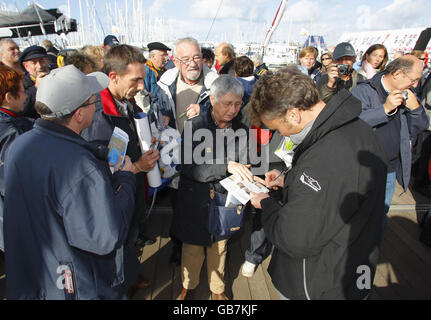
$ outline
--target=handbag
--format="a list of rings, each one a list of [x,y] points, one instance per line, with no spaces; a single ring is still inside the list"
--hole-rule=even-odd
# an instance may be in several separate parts
[[[244,214],[245,210],[245,206],[241,205],[237,205],[233,207],[225,207],[225,203],[227,198],[227,195],[215,191],[213,187],[210,187],[209,213],[208,222],[208,231],[213,235],[218,238],[229,238],[237,232],[243,227]]]

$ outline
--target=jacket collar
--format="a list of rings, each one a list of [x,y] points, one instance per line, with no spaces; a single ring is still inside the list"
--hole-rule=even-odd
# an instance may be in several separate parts
[[[175,83],[179,74],[179,69],[175,67],[166,71],[162,76],[159,81],[160,83],[169,87]],[[211,71],[205,64],[202,65],[203,69],[202,70],[204,78],[204,86],[208,89],[210,88],[212,83],[218,76],[215,72]]]
[[[294,163],[302,153],[333,130],[337,129],[358,118],[362,110],[361,102],[357,99],[353,97],[351,93],[346,89],[342,89],[340,92],[333,96],[326,106],[325,106],[317,117],[310,131],[303,141],[298,147],[295,153]]]
[[[224,65],[223,66],[220,70],[220,74],[227,74],[231,68],[233,68],[234,63],[235,59],[232,59]]]
[[[117,116],[121,116],[118,110],[113,97],[108,88],[107,88],[100,92],[100,94],[103,108],[103,112],[108,115]]]
[[[19,117],[19,114],[11,110],[1,107],[0,108],[0,112],[1,114],[5,114],[11,117],[15,118]]]

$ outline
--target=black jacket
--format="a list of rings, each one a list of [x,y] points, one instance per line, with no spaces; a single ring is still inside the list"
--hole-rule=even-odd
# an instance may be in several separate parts
[[[235,76],[234,66],[235,58],[232,59],[224,65],[222,67],[220,70],[219,74],[222,75],[222,74],[226,74],[230,75]]]
[[[36,101],[36,97],[37,89],[34,82],[32,81],[29,73],[28,73],[24,76],[23,81],[23,86],[27,95],[27,98],[25,103],[24,110],[21,115],[27,117],[35,119],[39,118],[39,116],[34,107]]]
[[[262,220],[266,236],[275,246],[269,268],[269,272],[276,288],[289,299],[364,299],[369,293],[368,288],[357,287],[357,283],[362,283],[363,268],[367,269],[365,284],[372,286],[379,255],[378,245],[381,238],[383,217],[387,166],[384,151],[373,131],[367,124],[358,118],[361,111],[361,103],[346,90],[341,90],[323,109],[315,121],[311,130],[295,152],[292,168],[286,176],[282,199],[271,197],[262,201]]]
[[[31,119],[23,117],[18,117],[16,113],[6,109],[0,108],[0,250],[4,250],[3,223],[3,208],[5,192],[4,177],[5,177],[4,162],[5,164],[6,153],[17,137],[25,132],[30,130],[33,126],[34,121]]]
[[[182,138],[182,163],[180,171],[180,175],[179,189],[177,193],[177,200],[172,225],[172,234],[185,243],[196,245],[209,246],[214,242],[218,240],[211,236],[207,228],[210,185],[214,187],[216,191],[222,193],[226,193],[226,191],[218,182],[230,175],[227,171],[227,164],[229,160],[239,162],[240,156],[247,156],[248,138],[248,132],[237,116],[232,122],[232,129],[236,134],[240,134],[247,139],[247,144],[244,149],[237,143],[235,143],[235,154],[228,153],[228,144],[227,139],[224,139],[224,157],[215,162],[217,157],[216,140],[216,132],[217,128],[211,115],[212,111],[212,106],[207,112],[203,112],[198,116],[185,122],[185,126]],[[194,158],[192,163],[186,164],[188,159],[184,155],[185,153],[190,154],[194,153],[198,146],[202,146],[203,138],[199,141],[192,141],[187,135],[188,129],[186,124],[191,124],[193,133],[200,129],[208,129],[212,132],[213,142],[212,147],[201,149],[202,153],[212,154],[204,164],[197,164]]]

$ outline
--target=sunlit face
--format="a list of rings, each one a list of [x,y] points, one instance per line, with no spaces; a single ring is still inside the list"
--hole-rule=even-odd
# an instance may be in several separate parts
[[[222,66],[229,62],[229,56],[222,53],[222,50],[224,46],[217,46],[215,50],[215,58],[219,65]]]
[[[242,102],[242,97],[238,96],[234,92],[229,92],[224,95],[220,97],[217,102],[214,96],[210,96],[211,103],[213,107],[213,112],[214,118],[218,124],[231,122],[238,114],[241,108]]]
[[[373,51],[372,50],[371,54],[367,55],[366,59],[369,64],[375,69],[376,69],[380,66],[383,61],[385,57],[385,50],[381,49],[377,49]]]
[[[175,66],[179,69],[183,79],[187,79],[191,81],[195,81],[198,80],[202,71],[202,55],[200,50],[198,46],[193,43],[187,42],[183,42],[178,45],[177,50],[177,57],[175,60]]]
[[[311,53],[307,53],[304,57],[300,58],[300,62],[301,66],[303,66],[307,68],[308,70],[312,68],[314,65],[316,61],[316,57],[315,54]]]
[[[410,71],[406,73],[400,70],[399,70],[395,73],[398,74],[396,82],[396,89],[401,90],[405,90],[411,87],[413,87],[417,86],[422,76],[423,66],[421,63],[415,63],[414,67]]]
[[[19,57],[21,52],[18,46],[14,41],[9,41],[11,42],[6,42],[2,44],[2,48],[0,56],[1,59],[5,64],[10,65],[17,63],[19,61]]]
[[[115,93],[119,99],[129,99],[133,98],[136,94],[144,89],[145,65],[141,63],[132,63],[127,66],[126,72],[122,75],[117,75],[114,80],[114,87]]]
[[[151,60],[153,64],[157,69],[161,69],[164,68],[168,60],[168,56],[167,51],[158,50],[154,50],[152,51]]]
[[[48,58],[46,57],[40,57],[42,58],[37,58],[31,59],[27,61],[24,61],[23,64],[24,67],[31,76],[36,77],[37,77],[42,74],[48,74],[50,70],[48,66],[49,62]]]
[[[204,58],[202,59],[205,64],[210,69],[212,68],[214,61],[212,59],[208,59]]]
[[[325,54],[323,55],[322,55],[321,59],[322,65],[326,67],[332,63],[333,61],[333,60],[329,55]]]

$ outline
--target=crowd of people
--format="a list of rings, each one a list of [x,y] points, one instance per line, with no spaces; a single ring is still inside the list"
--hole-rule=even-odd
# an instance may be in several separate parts
[[[149,214],[148,172],[160,162],[164,141],[153,131],[152,146],[145,152],[135,120],[143,111],[158,130],[174,129],[179,134],[181,160],[176,171],[162,187],[170,199],[173,213],[170,235],[174,247],[169,262],[181,268],[181,300],[193,299],[203,264],[206,259],[209,288],[216,300],[228,300],[224,278],[228,241],[243,225],[244,215],[252,215],[252,230],[241,270],[243,276],[252,278],[258,265],[271,254],[268,272],[281,299],[368,299],[379,259],[379,247],[385,231],[387,216],[397,182],[406,190],[411,185],[427,195],[431,194],[429,166],[431,155],[429,111],[431,107],[430,73],[423,51],[403,54],[390,60],[387,49],[381,44],[372,45],[359,59],[351,43],[338,43],[334,50],[320,53],[313,47],[306,47],[299,53],[298,62],[277,71],[269,71],[260,55],[238,56],[230,43],[221,43],[214,49],[201,47],[195,38],[181,38],[171,48],[160,42],[148,43],[148,61],[140,49],[120,42],[110,34],[101,46],[86,46],[74,52],[59,51],[47,40],[40,46],[31,46],[22,51],[12,38],[0,39],[0,249],[6,272],[6,298],[14,299],[126,299],[136,290],[148,287],[153,279],[143,275],[135,248],[153,244]],[[242,203],[223,187],[221,181],[233,175],[247,183],[261,183],[269,192],[250,192],[249,202]],[[109,143],[116,127],[128,135],[127,151],[116,164],[108,162]],[[240,225],[226,227],[234,218]]]

